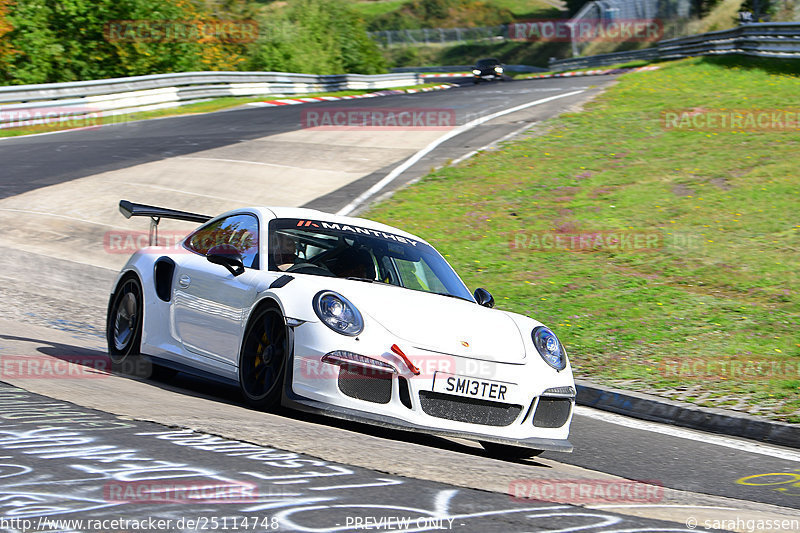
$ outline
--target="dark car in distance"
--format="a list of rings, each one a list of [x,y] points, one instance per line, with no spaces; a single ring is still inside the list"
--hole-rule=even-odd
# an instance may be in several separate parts
[[[475,84],[479,83],[483,80],[504,80],[504,67],[499,60],[492,58],[478,60],[472,70]]]

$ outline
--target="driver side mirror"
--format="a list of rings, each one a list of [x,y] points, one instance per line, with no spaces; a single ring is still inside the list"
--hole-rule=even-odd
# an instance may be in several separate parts
[[[242,255],[235,246],[228,244],[215,245],[207,251],[206,257],[209,262],[223,266],[235,277],[245,272]]]
[[[477,303],[482,306],[489,308],[493,308],[495,303],[493,297],[486,289],[482,288],[477,288],[474,292],[474,297]]]

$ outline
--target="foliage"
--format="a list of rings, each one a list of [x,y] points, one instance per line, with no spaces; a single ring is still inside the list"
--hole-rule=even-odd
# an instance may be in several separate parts
[[[711,13],[712,10],[719,4],[720,0],[691,0],[693,15],[697,17],[704,17]]]
[[[368,37],[363,23],[359,17],[347,4],[340,0],[296,0],[283,9],[273,11],[259,18],[261,33],[258,41],[250,48],[248,65],[251,70],[267,70],[322,74],[335,74],[353,72],[368,74],[385,72],[385,64],[376,44]]]
[[[351,72],[374,73],[386,71],[384,61],[377,47],[368,37],[361,19],[342,0],[297,0],[288,5],[261,6],[252,0],[0,0],[0,80],[6,84],[29,84],[72,81],[172,72],[257,69],[314,73],[338,73]],[[221,33],[214,22],[234,20],[245,33]],[[249,23],[256,20],[261,23],[259,28]]]
[[[465,65],[472,65],[478,59],[485,57],[494,57],[507,64],[520,64],[547,67],[549,58],[554,57],[565,57],[569,52],[569,43],[555,42],[518,42],[514,41],[494,42],[460,43],[449,47],[433,46],[426,46],[390,47],[383,50],[388,62],[393,66],[401,67],[406,66]]]
[[[509,9],[495,5],[489,2],[480,0],[412,0],[402,5],[399,9],[374,17],[369,24],[369,31],[408,29],[428,27],[469,27],[492,26],[510,22],[514,20],[514,15]]]
[[[586,4],[592,0],[566,0],[566,5],[570,16],[574,15]]]
[[[15,51],[10,41],[5,36],[12,31],[13,27],[8,16],[9,10],[14,0],[0,0],[0,73],[7,69],[9,64],[13,59]]]
[[[746,0],[742,5],[742,11],[749,11],[755,13],[757,6],[759,12],[760,18],[763,22],[765,16],[773,15],[779,9],[781,2],[774,0]]]
[[[0,64],[0,74],[6,83],[21,84],[70,81],[155,73],[201,70],[231,70],[243,62],[243,45],[224,42],[213,37],[174,39],[148,39],[140,33],[128,34],[130,39],[121,40],[109,38],[108,24],[117,21],[141,21],[150,28],[156,27],[164,21],[187,21],[194,23],[212,20],[213,15],[187,0],[16,0],[6,18],[13,28],[7,35],[3,42],[15,49],[10,61]]]

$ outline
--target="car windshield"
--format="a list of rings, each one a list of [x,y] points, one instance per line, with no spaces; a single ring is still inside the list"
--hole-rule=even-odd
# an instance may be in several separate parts
[[[480,68],[484,68],[498,65],[499,61],[495,59],[482,59],[484,60],[479,60],[476,65],[476,66]]]
[[[312,220],[286,219],[275,219],[269,223],[269,270],[353,279],[368,282],[383,283],[414,290],[451,296],[474,302],[472,295],[445,260],[430,246],[420,241],[395,234],[358,226]]]

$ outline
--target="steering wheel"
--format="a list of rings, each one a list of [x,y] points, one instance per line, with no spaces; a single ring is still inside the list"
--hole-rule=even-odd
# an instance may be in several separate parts
[[[318,275],[332,277],[336,275],[326,268],[312,263],[304,262],[306,263],[298,263],[293,265],[286,270],[287,273],[293,272],[298,273]]]

